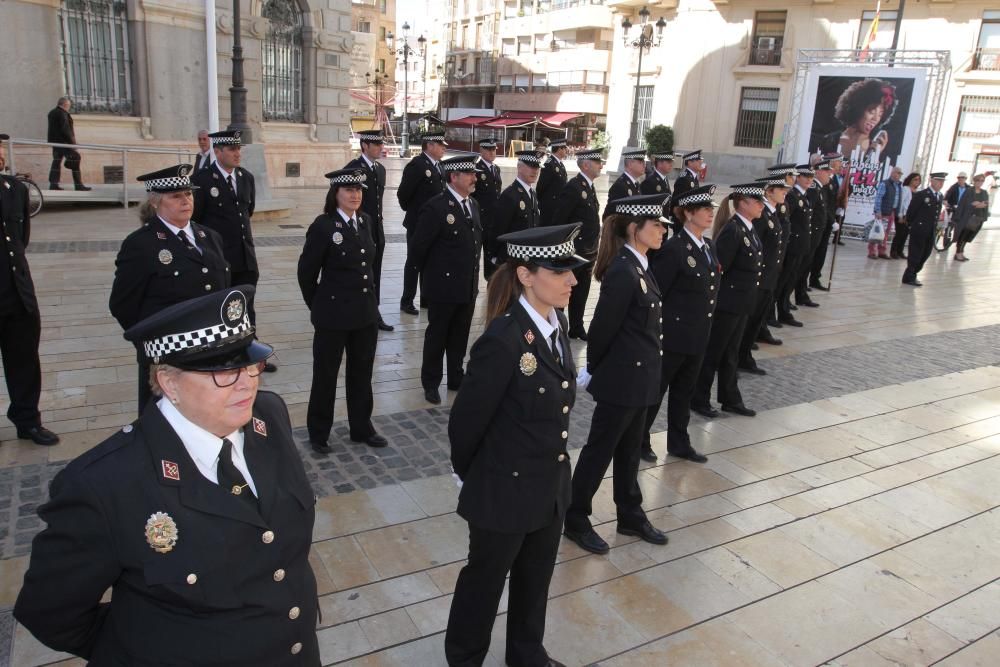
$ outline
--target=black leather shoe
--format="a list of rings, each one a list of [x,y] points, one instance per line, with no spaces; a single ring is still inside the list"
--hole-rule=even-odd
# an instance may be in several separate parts
[[[436,387],[431,389],[426,389],[424,392],[425,399],[429,402],[436,405],[442,403],[439,391]]]
[[[330,454],[333,450],[331,446],[325,441],[321,442],[317,440],[310,439],[310,444],[313,450],[318,453],[325,454]]]
[[[819,304],[809,299],[798,303],[797,305],[806,307],[815,308],[819,307]]]
[[[549,657],[546,667],[566,667],[565,664],[553,659]]]
[[[741,371],[761,376],[767,375],[766,371],[762,369],[755,365],[744,364],[740,364],[738,367],[740,371]]]
[[[697,463],[705,463],[709,459],[692,448],[688,449],[688,450],[677,452],[668,451],[668,454],[675,457]]]
[[[447,382],[447,388],[452,391],[457,391],[461,388],[462,380],[461,378],[454,382]]]
[[[619,525],[616,530],[619,534],[638,537],[646,542],[657,545],[663,545],[667,544],[668,540],[667,536],[662,532],[654,527],[649,521],[645,521],[643,525],[637,528],[630,528]]]
[[[582,329],[573,329],[571,328],[568,333],[569,338],[574,339],[578,339],[582,341],[587,341],[588,339],[586,331]]]
[[[815,282],[810,284],[810,286],[815,289],[822,291],[829,291],[830,287],[822,285],[820,282]]]
[[[363,442],[369,446],[377,448],[386,447],[388,443],[387,439],[383,436],[377,433],[373,433],[366,438],[360,439],[351,438],[352,441],[357,442]]]
[[[413,315],[419,315],[419,312],[412,302],[406,302],[400,304],[400,311],[406,314]]]
[[[381,319],[379,319],[378,324],[378,330],[385,332],[390,332],[394,331],[394,327],[388,324]]]
[[[276,365],[270,362],[265,362],[264,372],[269,373],[273,373],[277,371],[277,369]]]
[[[780,320],[782,324],[794,327],[802,327],[803,323],[799,322],[793,317],[788,317]]]
[[[806,288],[806,292],[810,292],[814,290],[813,289],[811,285],[808,285]]]
[[[693,404],[690,406],[691,410],[704,417],[711,419],[719,416],[719,412],[710,405],[705,406]]]
[[[755,342],[751,344],[751,349],[752,351],[756,351],[759,350],[759,347],[757,343]]]
[[[766,334],[758,336],[757,341],[765,343],[771,345],[778,346],[783,344],[782,340],[775,337],[768,331]]]
[[[790,304],[789,307],[790,310],[798,310],[798,308],[796,304]]]
[[[567,529],[564,531],[564,535],[583,549],[589,552],[597,554],[607,554],[610,549],[609,545],[591,528],[586,531],[580,532]]]
[[[845,246],[847,244],[841,240],[839,241],[837,241],[837,245],[841,246]]]
[[[767,322],[767,326],[774,328],[782,328],[783,326],[781,322],[777,320],[771,319],[770,318]]]
[[[655,453],[652,449],[642,449],[640,454],[640,458],[644,461],[651,463],[655,463],[657,461],[657,457]]]
[[[49,188],[47,189],[51,190],[60,191],[62,190],[61,186],[57,183],[50,183]]]
[[[723,405],[721,410],[728,412],[748,417],[753,417],[757,414],[754,410],[747,408],[744,404],[740,403],[741,404],[729,405]]]
[[[31,440],[38,445],[51,446],[58,444],[61,441],[58,435],[40,425],[21,430],[23,429],[17,429],[17,438],[22,439]]]
[[[904,280],[903,279],[902,284],[908,285],[916,287],[921,287],[922,283],[915,279],[910,281]]]
[[[75,191],[91,191],[92,189],[91,187],[83,185],[84,184],[79,184],[74,186]]]

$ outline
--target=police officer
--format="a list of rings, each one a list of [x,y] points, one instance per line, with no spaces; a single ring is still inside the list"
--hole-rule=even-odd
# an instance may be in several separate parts
[[[829,164],[830,172],[826,182],[822,187],[826,216],[826,224],[822,230],[820,239],[814,255],[809,278],[809,287],[822,291],[829,291],[829,287],[822,284],[821,279],[831,237],[835,232],[839,231],[839,222],[844,210],[839,206],[840,196],[840,182],[839,175],[842,169],[843,161],[843,156],[838,153],[823,154],[823,160]]]
[[[403,289],[400,305],[400,311],[415,316],[419,312],[414,305],[414,301],[420,281],[420,273],[417,263],[413,261],[411,244],[416,230],[416,222],[423,206],[429,199],[442,193],[445,188],[444,173],[440,164],[447,146],[443,133],[432,133],[422,136],[422,153],[411,159],[404,168],[397,191],[397,197],[400,207],[405,213],[403,225],[406,231],[407,249],[407,258],[403,272]],[[425,305],[422,298],[421,307]]]
[[[344,169],[326,174],[331,186],[327,195],[323,213],[310,225],[298,264],[298,282],[315,328],[313,343],[313,374],[306,422],[313,451],[326,454],[333,451],[327,442],[333,422],[338,373],[345,351],[348,359],[345,379],[350,439],[375,447],[388,445],[386,438],[376,432],[371,420],[373,405],[372,377],[376,351],[378,313],[373,259],[376,254],[374,222],[361,208],[364,187],[370,182],[362,169]]]
[[[781,203],[775,205],[774,217],[776,222],[780,222],[783,234],[784,255],[782,261],[782,270],[779,274],[773,293],[772,303],[761,331],[761,340],[773,344],[769,339],[777,340],[770,332],[769,327],[776,328],[783,328],[782,323],[778,321],[777,294],[781,285],[782,276],[787,260],[786,256],[791,234],[791,226],[788,208],[784,196]],[[767,168],[768,176],[757,179],[758,182],[766,182],[776,177],[783,180],[790,190],[794,186],[797,173],[794,163],[784,163],[773,165]]]
[[[159,400],[147,406],[140,418],[70,463],[51,483],[49,501],[38,509],[46,528],[33,539],[30,562],[13,616],[48,647],[80,656],[93,665],[267,665],[277,667],[319,666],[320,660],[315,628],[318,611],[316,579],[308,561],[316,501],[294,442],[287,407],[277,394],[258,391],[259,376],[271,348],[256,341],[246,310],[254,288],[243,286],[216,292],[166,308],[137,324],[126,333],[155,366],[153,375]],[[110,588],[111,600],[101,601]]]
[[[721,282],[708,345],[691,404],[692,409],[707,418],[714,418],[720,413],[711,406],[710,393],[714,380],[718,374],[717,397],[724,411],[750,417],[755,416],[756,412],[746,407],[738,387],[738,356],[740,343],[748,318],[754,307],[762,271],[762,243],[754,230],[752,221],[760,216],[764,207],[764,188],[758,183],[733,185],[731,194],[717,212],[713,226],[714,247],[722,273]]]
[[[810,220],[810,246],[801,264],[795,290],[797,306],[820,307],[808,295],[810,276],[818,249],[828,225],[832,225],[832,218],[834,211],[828,210],[828,196],[826,190],[826,186],[830,181],[832,174],[829,162],[821,159],[813,166],[814,174],[813,182],[805,194],[812,209],[812,214]]]
[[[647,250],[660,248],[665,231],[662,223],[667,196],[629,196],[613,203],[611,216],[604,221],[594,275],[602,284],[588,340],[586,373],[581,373],[582,386],[594,397],[596,404],[586,445],[581,451],[573,477],[571,502],[565,519],[565,535],[586,551],[600,554],[607,553],[610,547],[593,529],[589,517],[592,513],[592,501],[610,464],[614,461],[613,493],[617,517],[617,532],[659,545],[666,544],[668,538],[650,523],[642,507],[642,494],[637,481],[638,465],[648,409],[658,398],[662,349],[661,296],[654,277],[648,270]]]
[[[947,176],[947,172],[935,172],[930,174],[930,186],[914,193],[906,213],[907,224],[910,228],[907,267],[902,278],[902,283],[919,288],[923,284],[916,278],[932,251],[937,224],[940,217],[943,204],[943,198],[940,191]]]
[[[365,187],[360,209],[370,218],[370,228],[376,248],[374,260],[371,260],[372,273],[374,277],[376,302],[380,304],[381,288],[381,273],[386,242],[385,238],[383,212],[383,199],[386,183],[386,173],[383,165],[377,161],[381,157],[384,140],[381,130],[368,130],[358,132],[361,150],[360,155],[345,166],[346,170],[361,170],[365,177]],[[380,331],[391,332],[395,328],[385,322],[379,312],[377,326]]]
[[[534,187],[539,175],[541,163],[544,153],[533,150],[517,151],[517,174],[515,180],[501,193],[492,223],[492,227],[486,238],[485,245],[494,265],[501,261],[502,243],[498,241],[498,237],[509,233],[537,227],[540,223],[539,198],[535,191]]]
[[[604,160],[601,150],[577,151],[576,156],[579,172],[576,176],[568,180],[558,198],[551,220],[552,226],[570,223],[581,223],[581,231],[575,240],[577,254],[591,262],[596,258],[601,229],[596,191],[594,181],[600,174]],[[585,309],[590,290],[592,273],[591,265],[587,264],[574,270],[577,283],[573,288],[568,309],[569,337],[587,341],[587,334],[583,319]]]
[[[503,189],[501,170],[495,163],[497,152],[497,145],[494,138],[479,140],[479,158],[476,162],[477,183],[472,195],[479,204],[484,239],[491,238],[495,213],[500,195]],[[487,252],[483,252],[483,263],[484,277],[489,279],[497,266],[493,261],[494,257]]]
[[[479,264],[482,247],[482,232],[478,205],[471,195],[476,183],[475,155],[464,155],[441,161],[447,180],[446,190],[432,198],[421,209],[411,244],[411,259],[423,276],[423,294],[428,306],[428,322],[424,338],[421,380],[426,400],[433,404],[441,404],[439,386],[442,380],[442,360],[447,354],[447,385],[450,390],[459,390],[464,372],[463,366],[479,285]]]
[[[576,392],[576,371],[563,314],[575,279],[571,270],[587,260],[573,254],[579,224],[523,230],[502,236],[504,262],[488,285],[488,327],[472,348],[467,374],[449,415],[452,466],[463,482],[457,512],[469,522],[470,544],[468,563],[459,574],[445,638],[445,653],[449,665],[482,665],[489,648],[492,628],[506,577],[510,573],[505,664],[559,666],[546,652],[543,645],[548,588],[557,555],[563,518],[570,500],[570,465],[566,439]]]
[[[680,175],[675,179],[671,204],[671,212],[676,206],[680,196],[689,190],[700,186],[700,174],[704,167],[701,148],[682,155],[684,168]],[[684,222],[674,213],[673,233],[679,234]]]
[[[815,172],[807,165],[797,165],[795,169],[795,183],[786,196],[785,202],[790,226],[790,233],[782,269],[777,285],[775,298],[777,303],[778,323],[799,328],[804,325],[792,316],[791,296],[794,291],[800,268],[807,258],[811,244],[811,229],[812,207],[807,197],[807,193],[814,179]]]
[[[569,150],[565,139],[556,139],[549,144],[550,155],[542,166],[536,189],[538,194],[541,213],[541,224],[546,226],[550,224],[560,194],[568,179],[564,162]]]
[[[755,232],[762,245],[762,272],[756,292],[755,305],[748,319],[739,348],[738,369],[758,375],[766,375],[766,371],[757,365],[752,354],[755,342],[759,340],[774,345],[781,345],[782,341],[772,336],[766,327],[766,320],[769,312],[773,310],[774,292],[784,259],[785,245],[784,231],[778,215],[778,207],[782,206],[789,187],[783,178],[775,176],[756,180],[764,189],[764,205],[761,215],[752,221]]]
[[[31,440],[40,445],[56,445],[59,441],[59,436],[42,426],[38,407],[41,389],[41,369],[38,349],[40,340],[40,318],[38,305],[26,255],[30,234],[29,193],[26,186],[14,177],[0,173],[0,349],[10,404],[6,415],[15,426],[18,438]],[[2,142],[9,139],[8,135],[0,133],[0,172],[6,168],[5,146]]]
[[[602,220],[612,214],[612,203],[620,198],[636,196],[640,194],[640,180],[645,173],[645,152],[640,149],[626,149],[622,152],[623,166],[623,171],[609,188],[607,202],[602,216]]]
[[[116,269],[109,302],[110,312],[126,331],[142,320],[171,305],[228,287],[232,284],[230,267],[224,256],[223,241],[217,232],[191,220],[194,208],[192,192],[198,188],[190,179],[191,165],[183,164],[139,176],[137,180],[143,183],[150,196],[138,211],[143,225],[124,239],[116,259]],[[138,412],[142,413],[151,396],[148,356],[138,349]]]
[[[664,194],[669,196],[672,194],[669,182],[669,177],[673,168],[673,155],[670,153],[658,153],[651,156],[653,164],[652,170],[648,173],[640,185],[640,192],[645,195]]]
[[[687,191],[677,202],[677,208],[684,217],[683,233],[672,236],[650,260],[650,269],[662,294],[663,352],[658,399],[647,412],[641,457],[650,463],[657,460],[650,443],[650,432],[668,390],[667,412],[668,416],[667,450],[670,455],[698,463],[705,463],[708,459],[693,448],[689,435],[690,403],[708,342],[720,283],[720,272],[716,253],[711,242],[704,234],[712,227],[715,185],[707,184]]]

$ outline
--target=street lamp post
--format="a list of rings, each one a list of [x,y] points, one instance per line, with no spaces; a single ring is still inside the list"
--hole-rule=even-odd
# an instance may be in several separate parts
[[[421,96],[421,113],[426,113],[426,78],[427,58],[423,57],[422,87]],[[426,45],[427,39],[421,34],[417,40],[421,54],[426,54]]]
[[[638,127],[639,92],[643,53],[655,46],[659,46],[662,40],[663,31],[667,23],[662,17],[655,23],[656,35],[653,34],[653,25],[649,25],[650,11],[645,5],[639,12],[640,22],[640,32],[638,38],[630,41],[628,37],[630,29],[633,25],[627,16],[623,17],[621,25],[623,29],[623,44],[639,49],[637,73],[635,86],[633,110],[628,145],[634,147],[639,146]]]
[[[407,156],[409,149],[408,104],[408,61],[411,53],[418,54],[408,43],[409,33],[410,27],[407,21],[403,25],[402,45],[394,52],[403,57],[404,69],[404,90],[403,101],[404,105],[403,112],[404,119],[402,133],[402,156]],[[391,31],[386,36],[386,40],[390,49],[394,49],[394,42],[395,38]],[[425,39],[420,45],[419,57],[425,57]]]
[[[233,18],[232,83],[230,89],[230,114],[231,120],[227,128],[229,130],[239,130],[241,134],[241,144],[252,144],[252,132],[248,122],[247,105],[247,90],[245,86],[243,65],[244,61],[241,39],[241,23],[240,0],[233,0]]]

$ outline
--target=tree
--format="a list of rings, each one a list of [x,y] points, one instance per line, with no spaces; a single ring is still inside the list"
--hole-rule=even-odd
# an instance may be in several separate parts
[[[654,154],[673,153],[674,135],[672,127],[663,125],[655,125],[646,130],[645,137],[645,143],[648,154]]]

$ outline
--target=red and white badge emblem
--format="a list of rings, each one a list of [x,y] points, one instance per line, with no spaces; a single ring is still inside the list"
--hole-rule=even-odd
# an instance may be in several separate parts
[[[252,421],[253,421],[253,428],[254,432],[262,436],[267,436],[266,425],[264,421],[258,418],[254,417]]]
[[[157,232],[157,238],[160,240],[166,240],[167,237],[165,233],[161,232]]]
[[[164,478],[176,481],[180,481],[179,467],[177,463],[165,460],[161,460],[162,472]]]
[[[528,344],[533,344],[535,339],[535,335],[531,329],[530,329],[525,332],[524,337]]]

